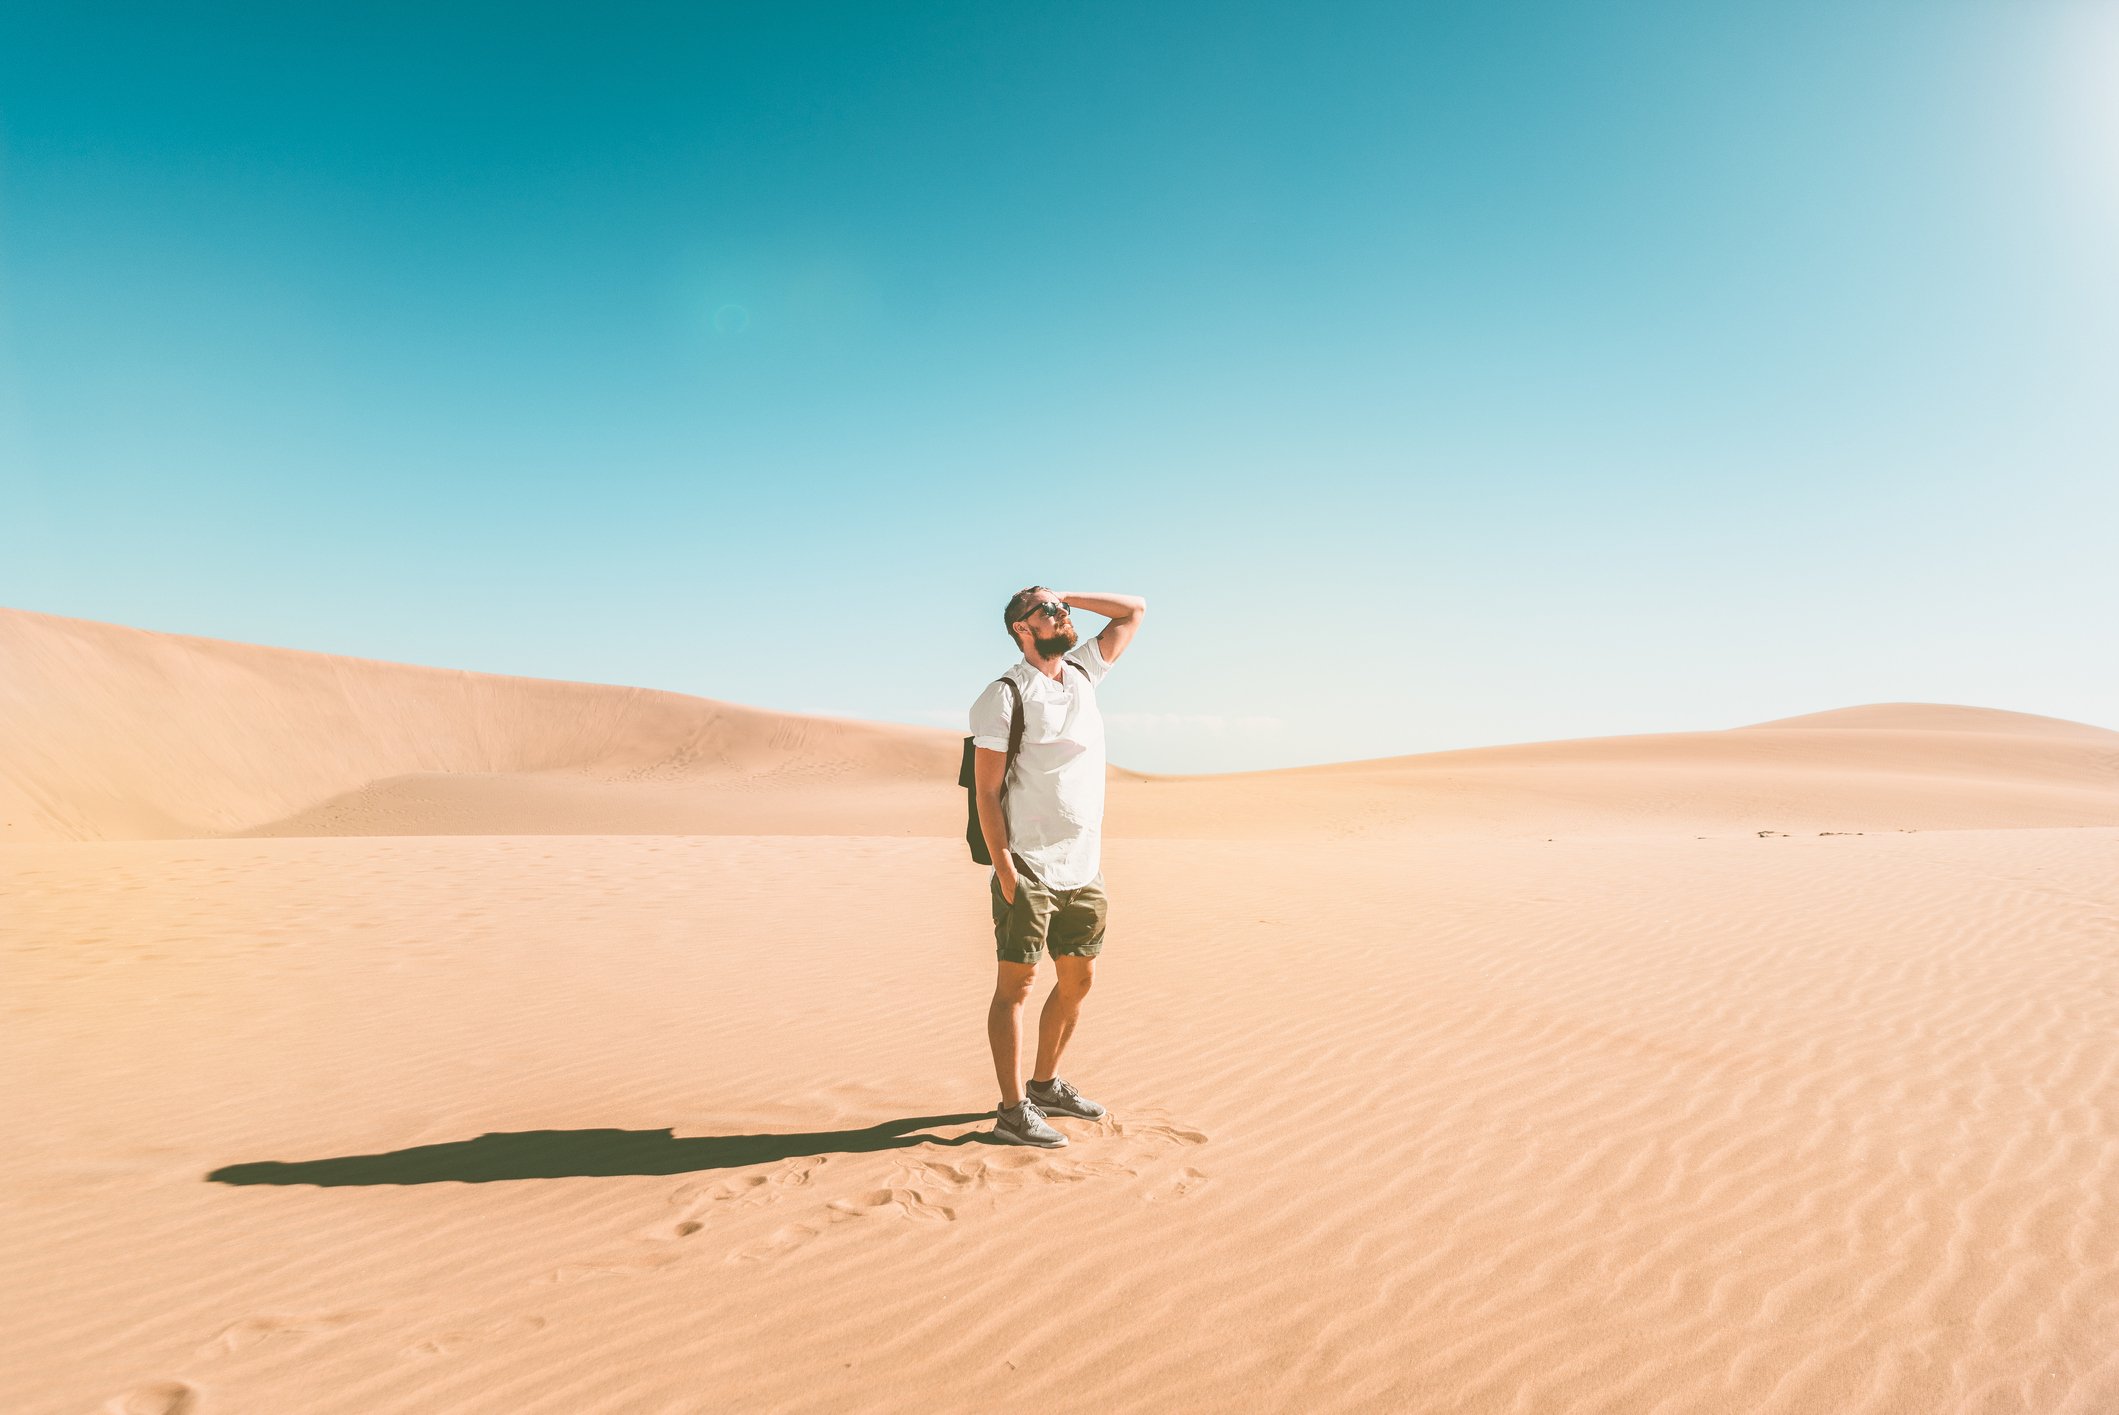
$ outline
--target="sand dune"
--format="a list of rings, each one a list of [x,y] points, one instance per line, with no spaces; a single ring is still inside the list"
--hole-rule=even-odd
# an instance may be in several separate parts
[[[795,715],[641,689],[484,675],[221,642],[8,610],[0,611],[0,741],[0,840],[164,838],[256,833],[343,834],[797,831],[827,827],[837,833],[948,833],[956,820],[946,794],[918,788],[955,777],[959,736],[938,730]]]
[[[1147,778],[1113,794],[1110,825],[1118,834],[1292,838],[1307,831],[1336,836],[1451,835],[1533,836],[1862,832],[2119,824],[2119,732],[2010,712],[1938,705],[1878,705],[1731,730],[1538,743],[1210,778]]]
[[[8,1024],[0,1029],[0,1410],[28,1415],[676,1415],[680,1412],[1268,1411],[1608,1415],[2102,1414],[2119,1408],[2119,950],[2118,733],[2014,713],[1886,704],[1722,731],[1538,744],[1217,778],[1116,777],[1106,858],[1113,928],[1066,1072],[1113,1109],[1057,1153],[989,1147],[984,1011],[992,970],[984,879],[957,839],[956,734],[801,718],[639,690],[483,677],[157,635],[17,613],[0,615],[0,962]]]
[[[15,747],[0,762],[0,840],[422,834],[956,834],[962,805],[954,786],[959,733],[801,716],[641,689],[451,672],[162,634],[0,610],[0,730]],[[1115,835],[1287,839],[1409,835],[1807,832],[2119,824],[2119,732],[1992,709],[1900,703],[1845,709],[1741,729],[1507,746],[1222,777],[1168,778],[1114,770],[1109,825]]]
[[[1938,704],[1895,703],[1869,705],[1814,713],[1757,724],[1756,729],[1772,730],[1798,728],[1987,732],[2018,736],[2042,736],[2084,741],[2111,747],[2119,740],[2119,733],[2087,724],[2033,714]]]

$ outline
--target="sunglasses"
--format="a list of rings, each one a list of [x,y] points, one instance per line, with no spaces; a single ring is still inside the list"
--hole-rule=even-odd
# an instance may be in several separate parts
[[[1040,601],[1029,607],[1019,619],[1012,622],[1021,622],[1040,613],[1045,613],[1056,619],[1067,617],[1069,611],[1066,605],[1057,601]]]

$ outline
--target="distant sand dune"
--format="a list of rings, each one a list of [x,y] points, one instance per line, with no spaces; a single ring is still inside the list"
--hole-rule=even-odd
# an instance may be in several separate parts
[[[954,827],[944,786],[954,780],[959,737],[937,729],[800,716],[650,690],[465,673],[171,635],[3,609],[0,616],[0,841],[192,837],[239,834],[608,833],[806,833],[815,819],[844,834],[943,834]]]
[[[1308,832],[1337,836],[1449,834],[1541,835],[1782,832],[1857,832],[2119,824],[2119,732],[2029,715],[1965,707],[1913,704],[1866,707],[1726,731],[1651,735],[1516,745],[1210,778],[1146,778],[1114,794],[1110,827],[1114,835],[1293,837]]]
[[[472,674],[178,636],[0,609],[0,841],[200,837],[471,834],[806,834],[951,836],[960,828],[961,799],[954,787],[959,735],[945,730],[803,716],[643,689]],[[1213,777],[1153,777],[1114,769],[1109,828],[1114,836],[1289,839],[1448,834],[1515,836],[1960,829],[2119,824],[2119,732],[2026,714],[1948,705],[1884,704],[1816,714],[1732,730],[1529,744]]]
[[[2119,732],[2078,722],[2025,713],[1951,705],[1918,703],[1888,703],[1854,707],[1802,715],[1758,724],[1754,730],[1804,728],[1985,732],[2021,736],[2043,736],[2099,743],[2108,748],[2119,746]]]

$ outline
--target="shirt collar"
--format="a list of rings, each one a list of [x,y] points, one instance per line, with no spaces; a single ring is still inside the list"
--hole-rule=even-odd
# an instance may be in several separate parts
[[[1026,656],[1019,659],[1013,669],[1018,671],[1019,683],[1028,687],[1034,679],[1047,689],[1054,690],[1071,691],[1066,682],[1066,659],[1062,659],[1061,678],[1056,680],[1042,673]]]

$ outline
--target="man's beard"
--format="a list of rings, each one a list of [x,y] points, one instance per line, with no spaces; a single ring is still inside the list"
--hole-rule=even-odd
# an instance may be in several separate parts
[[[1034,640],[1038,655],[1047,659],[1057,658],[1078,644],[1078,635],[1071,626],[1061,626],[1059,632],[1052,636],[1039,636]]]

